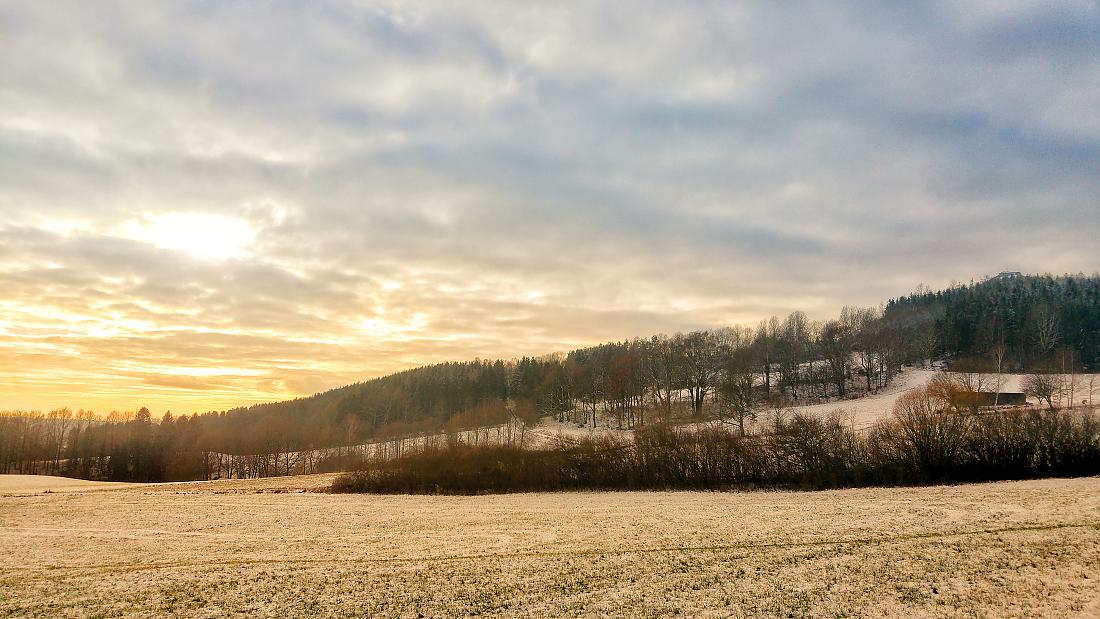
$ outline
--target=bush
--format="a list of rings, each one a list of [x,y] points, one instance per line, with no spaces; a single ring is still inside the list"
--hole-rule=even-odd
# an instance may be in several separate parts
[[[333,492],[424,493],[470,494],[504,492],[582,490],[774,488],[817,489],[876,485],[908,485],[1100,474],[1100,423],[1091,412],[1016,410],[975,415],[952,412],[924,390],[901,398],[893,417],[861,435],[837,420],[800,415],[778,420],[768,433],[744,436],[722,428],[688,429],[654,425],[637,430],[633,442],[611,438],[591,439],[542,451],[509,446],[450,445],[430,448],[397,459],[367,461],[356,471],[339,477],[332,486]]]

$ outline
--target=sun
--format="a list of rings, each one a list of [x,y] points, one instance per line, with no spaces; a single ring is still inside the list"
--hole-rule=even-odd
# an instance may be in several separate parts
[[[160,248],[184,252],[196,258],[211,260],[240,259],[249,256],[249,247],[256,237],[256,230],[247,222],[239,218],[214,214],[190,212],[176,212],[144,216],[141,220],[128,222],[123,228],[123,235],[129,238],[150,243]]]

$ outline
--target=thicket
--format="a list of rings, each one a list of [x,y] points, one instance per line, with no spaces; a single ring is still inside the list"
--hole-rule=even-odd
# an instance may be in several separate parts
[[[1100,423],[1092,411],[1020,409],[976,414],[963,414],[942,410],[924,396],[912,398],[890,418],[866,433],[855,432],[838,419],[825,419],[797,414],[775,421],[769,432],[744,436],[724,427],[683,428],[661,425],[637,429],[633,442],[612,438],[594,438],[546,450],[523,449],[518,447],[453,445],[429,449],[394,460],[363,462],[359,470],[340,476],[331,487],[334,492],[457,494],[579,490],[744,489],[763,488],[814,489],[972,482],[1100,474]]]

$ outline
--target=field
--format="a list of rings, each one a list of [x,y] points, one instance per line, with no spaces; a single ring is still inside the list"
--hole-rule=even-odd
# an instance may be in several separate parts
[[[79,489],[65,493],[32,491],[24,477],[1,476],[0,487],[0,615],[144,616],[169,613],[200,617],[235,615],[490,616],[746,616],[879,616],[885,614],[944,616],[1096,616],[1100,611],[1100,479],[1051,480],[915,489],[873,489],[820,492],[531,494],[466,497],[332,495],[309,492],[328,484],[328,476]]]

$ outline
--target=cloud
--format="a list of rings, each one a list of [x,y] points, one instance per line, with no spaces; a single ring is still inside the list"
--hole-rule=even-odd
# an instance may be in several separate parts
[[[1096,3],[1071,2],[863,4],[593,3],[562,5],[322,2],[269,5],[203,2],[134,6],[123,3],[25,3],[0,8],[0,406],[203,409],[295,396],[415,365],[450,359],[538,354],[611,339],[760,319],[798,309],[826,318],[845,304],[874,304],[922,283],[937,285],[999,271],[1092,271],[1098,262],[1100,137]],[[209,375],[220,367],[246,372]]]

